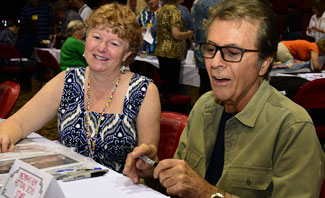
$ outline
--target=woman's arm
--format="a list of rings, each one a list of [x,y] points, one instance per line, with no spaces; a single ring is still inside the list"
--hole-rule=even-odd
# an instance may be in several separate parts
[[[311,60],[313,64],[314,68],[314,71],[320,71],[321,69],[321,68],[319,64],[318,58],[319,58],[318,54],[314,51],[311,51]]]
[[[159,141],[160,135],[160,117],[161,111],[159,93],[157,87],[152,83],[150,83],[145,97],[140,109],[136,122],[138,133],[138,145],[145,144],[154,145],[158,148]]]
[[[13,150],[13,145],[21,139],[27,136],[34,131],[39,129],[54,118],[59,107],[61,99],[63,88],[65,75],[65,71],[63,71],[46,84],[44,87],[17,112],[6,120],[0,123],[0,152],[7,152],[8,149]]]
[[[193,31],[189,30],[185,32],[181,32],[179,28],[180,27],[172,27],[172,34],[173,38],[174,38],[178,40],[185,40],[190,39],[192,38],[194,34]]]

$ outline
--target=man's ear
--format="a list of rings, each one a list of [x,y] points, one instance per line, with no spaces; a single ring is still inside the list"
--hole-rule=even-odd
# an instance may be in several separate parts
[[[273,60],[273,58],[271,57],[269,57],[265,59],[261,65],[260,71],[259,74],[260,76],[264,76],[268,70],[268,69],[270,65]]]

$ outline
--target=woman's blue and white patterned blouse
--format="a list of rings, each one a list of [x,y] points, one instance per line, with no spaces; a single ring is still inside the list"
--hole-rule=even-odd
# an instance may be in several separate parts
[[[99,163],[104,165],[118,172],[122,172],[127,155],[137,144],[137,137],[136,118],[147,91],[148,86],[151,81],[150,79],[140,75],[134,74],[131,79],[129,85],[124,101],[123,110],[123,114],[104,114],[99,129],[98,135],[91,140],[93,141],[97,137],[93,159]],[[85,72],[85,68],[69,68],[66,72],[65,82],[60,105],[58,112],[58,130],[59,140],[64,146],[73,147],[75,151],[85,156],[90,156],[87,140],[86,121],[86,113],[84,101]],[[94,131],[97,125],[100,113],[90,112],[90,131]]]

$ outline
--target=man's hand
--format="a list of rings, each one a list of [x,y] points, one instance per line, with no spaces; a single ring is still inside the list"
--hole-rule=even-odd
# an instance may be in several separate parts
[[[196,173],[184,160],[172,159],[167,159],[160,161],[158,165],[154,170],[153,176],[157,179],[158,177],[163,187],[165,187],[169,195],[176,195],[180,197],[193,198],[209,198],[210,196],[218,191],[218,188],[209,184],[206,180]]]
[[[158,160],[157,152],[157,148],[153,145],[142,144],[141,146],[135,147],[133,151],[132,152],[128,154],[123,172],[123,174],[127,176],[135,183],[139,183],[140,178],[152,178],[153,172],[154,167],[145,162],[139,158],[140,155],[144,155],[157,162]]]
[[[12,144],[12,142],[9,136],[5,135],[1,135],[0,138],[0,153],[11,152],[15,151],[14,150],[14,144]]]

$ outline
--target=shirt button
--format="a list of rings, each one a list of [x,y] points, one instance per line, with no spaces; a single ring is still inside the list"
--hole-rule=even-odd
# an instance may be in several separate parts
[[[247,178],[246,183],[249,187],[251,185],[251,181],[252,180],[248,179]]]

